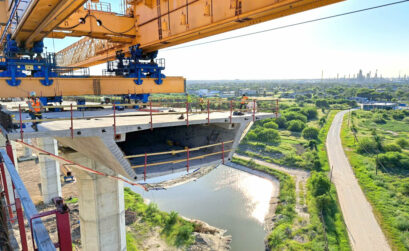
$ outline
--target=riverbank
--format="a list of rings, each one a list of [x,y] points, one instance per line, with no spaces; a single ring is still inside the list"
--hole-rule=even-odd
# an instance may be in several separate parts
[[[156,250],[160,251],[177,250],[186,250],[197,251],[218,250],[225,251],[230,250],[231,237],[224,235],[226,231],[213,227],[202,221],[189,219],[180,216],[175,212],[168,213],[159,210],[155,203],[145,204],[142,196],[128,188],[125,188],[125,200],[127,235],[128,250]]]

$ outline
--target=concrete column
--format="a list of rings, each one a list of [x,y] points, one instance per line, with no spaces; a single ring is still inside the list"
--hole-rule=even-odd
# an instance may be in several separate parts
[[[124,191],[123,182],[102,176],[93,174],[73,168],[77,182],[79,194],[79,210],[82,248],[86,251],[112,251],[110,250],[126,251],[126,235],[125,220]],[[69,153],[64,156],[76,163],[86,166],[92,169],[113,175],[115,175],[114,171],[87,157],[80,153]]]
[[[54,160],[50,159],[43,155],[39,155],[40,172],[41,180],[41,190],[44,202],[49,204],[54,197],[62,196],[61,188],[60,171],[60,167],[58,162]],[[58,148],[57,141],[52,138],[38,138],[37,141],[37,146],[42,149],[53,154],[58,155]]]
[[[31,160],[35,160],[37,158],[36,155],[34,155],[32,150],[31,149],[27,147],[23,147],[24,149],[23,153],[25,154],[21,156],[18,156],[18,162],[28,161]],[[30,139],[24,139],[24,143],[25,142],[28,144],[32,144],[32,140]]]

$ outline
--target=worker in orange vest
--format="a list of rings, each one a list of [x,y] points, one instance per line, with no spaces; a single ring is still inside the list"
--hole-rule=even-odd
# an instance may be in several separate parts
[[[41,120],[42,118],[42,114],[43,106],[40,99],[37,96],[36,98],[36,94],[33,90],[31,93],[30,91],[30,97],[27,103],[29,107],[29,114],[32,120],[36,120],[37,118]],[[32,124],[32,128],[36,131],[38,131],[38,127],[36,126],[40,123],[36,122],[33,122]]]
[[[241,100],[240,106],[240,110],[246,108],[246,106],[248,98],[245,94],[243,94]]]
[[[202,95],[200,95],[199,103],[201,111],[204,111],[205,109],[205,102]]]

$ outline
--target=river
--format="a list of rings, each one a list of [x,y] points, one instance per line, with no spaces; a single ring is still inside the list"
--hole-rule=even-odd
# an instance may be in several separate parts
[[[279,188],[269,180],[238,170],[222,165],[205,176],[196,181],[171,188],[167,190],[143,192],[137,189],[135,191],[141,193],[144,198],[157,204],[160,209],[168,212],[175,211],[181,215],[189,218],[202,220],[213,226],[227,230],[226,234],[232,236],[231,246],[233,251],[265,250],[264,241],[266,234],[264,227],[264,219],[269,209],[269,203],[274,190]]]

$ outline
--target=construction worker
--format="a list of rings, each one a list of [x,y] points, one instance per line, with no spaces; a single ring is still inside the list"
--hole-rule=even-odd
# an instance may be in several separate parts
[[[204,111],[205,109],[205,102],[202,95],[200,95],[199,103],[201,111]]]
[[[239,109],[241,110],[245,108],[246,108],[246,106],[248,98],[245,94],[243,94],[241,100],[240,107]]]
[[[43,106],[40,99],[37,96],[36,98],[36,94],[33,90],[31,93],[30,91],[30,97],[27,103],[29,107],[29,114],[32,120],[41,119],[42,119],[42,114]],[[37,122],[33,122],[32,124],[32,128],[36,131],[38,131],[38,127],[36,126],[40,123]]]

